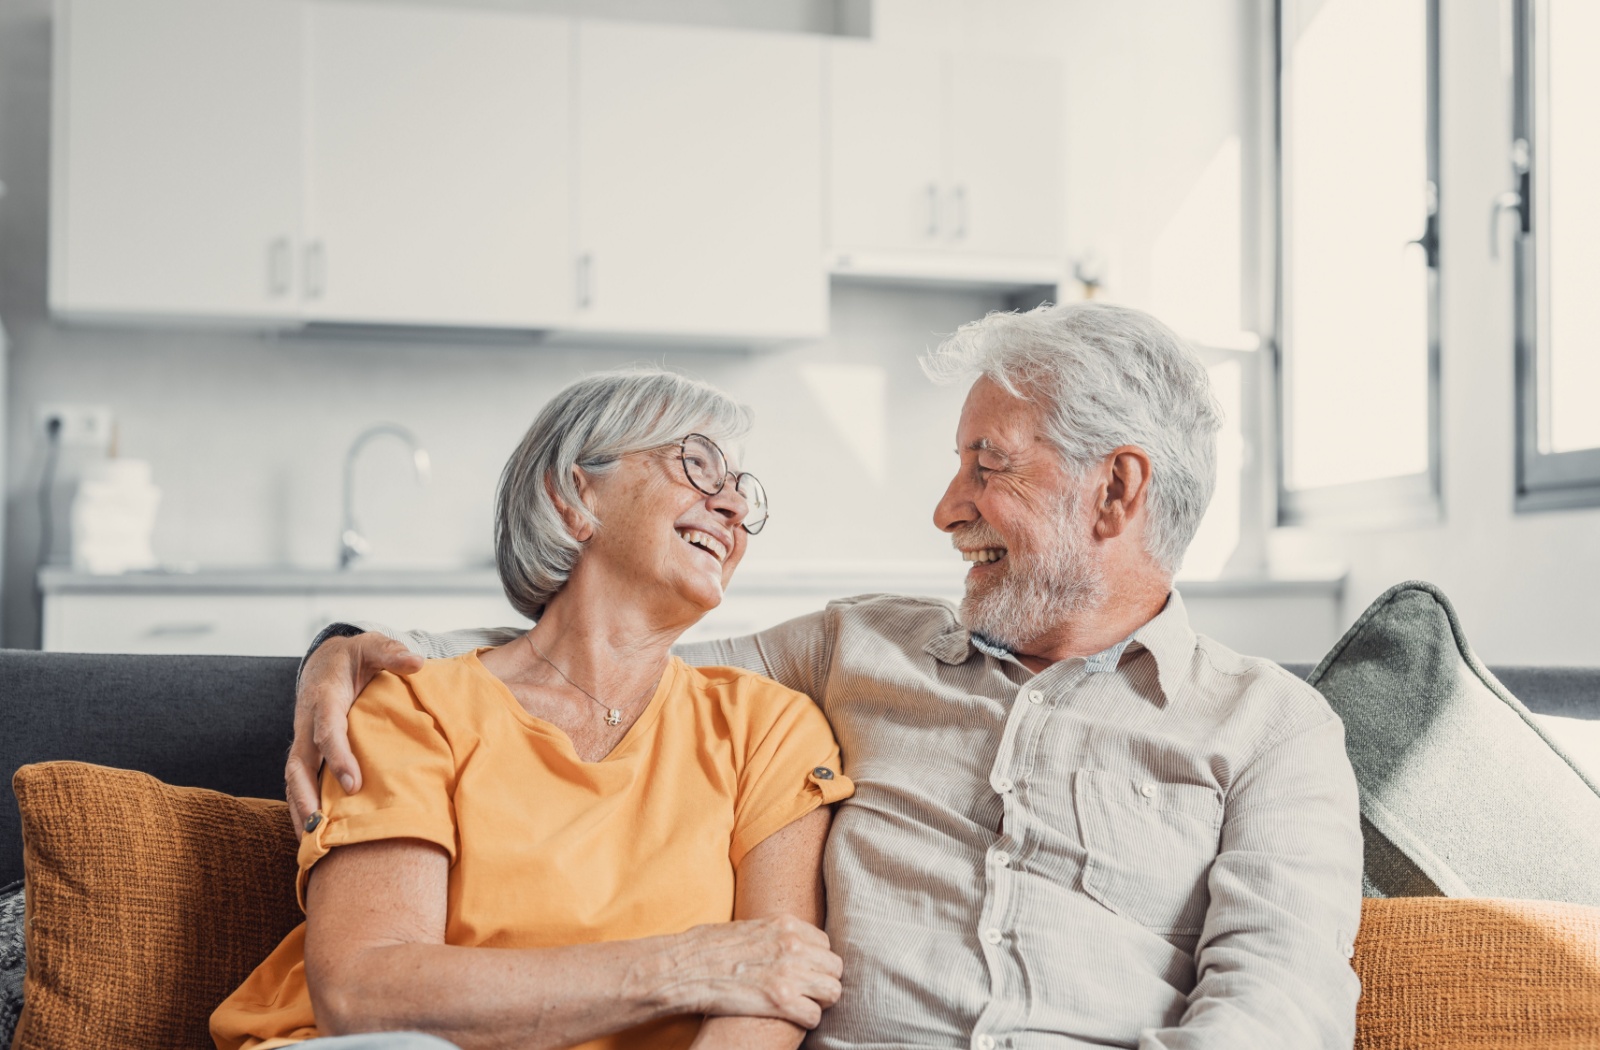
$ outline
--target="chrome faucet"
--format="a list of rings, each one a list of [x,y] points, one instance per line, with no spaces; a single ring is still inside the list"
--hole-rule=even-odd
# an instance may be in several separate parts
[[[358,435],[352,443],[345,458],[343,473],[343,514],[340,535],[339,567],[344,570],[371,551],[371,542],[358,530],[353,513],[353,484],[355,463],[361,451],[372,439],[386,434],[399,438],[411,449],[416,478],[419,484],[427,484],[430,478],[431,465],[428,453],[421,447],[413,433],[405,427],[391,423],[380,423],[369,427]]]

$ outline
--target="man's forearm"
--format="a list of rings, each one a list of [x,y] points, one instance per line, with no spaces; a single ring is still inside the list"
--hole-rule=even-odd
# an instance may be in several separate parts
[[[485,646],[499,646],[511,641],[525,633],[526,628],[506,627],[493,627],[460,629],[447,632],[431,632],[420,630],[398,630],[380,623],[370,621],[335,622],[324,628],[314,639],[310,652],[314,650],[330,637],[369,632],[381,634],[400,642],[417,655],[431,659],[455,657]]]

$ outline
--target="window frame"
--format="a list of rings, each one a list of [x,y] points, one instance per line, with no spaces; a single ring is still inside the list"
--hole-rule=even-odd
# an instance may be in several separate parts
[[[1600,448],[1555,452],[1541,451],[1541,439],[1548,404],[1547,351],[1542,338],[1548,330],[1549,286],[1544,274],[1549,265],[1541,232],[1548,229],[1548,139],[1541,121],[1548,105],[1546,18],[1549,0],[1513,0],[1512,134],[1508,159],[1516,186],[1495,202],[1493,238],[1500,243],[1502,213],[1513,212],[1519,221],[1513,238],[1517,435],[1515,510],[1519,513],[1600,506]]]
[[[1273,337],[1268,343],[1273,365],[1274,399],[1276,519],[1279,526],[1326,525],[1355,528],[1374,528],[1437,522],[1442,518],[1441,393],[1441,283],[1440,222],[1443,197],[1440,174],[1440,57],[1439,0],[1424,0],[1426,16],[1426,165],[1431,191],[1421,233],[1414,242],[1427,254],[1428,291],[1427,400],[1428,467],[1420,473],[1297,490],[1288,485],[1291,433],[1288,396],[1288,368],[1293,351],[1287,324],[1289,227],[1286,203],[1293,191],[1285,182],[1285,153],[1289,135],[1286,99],[1287,58],[1285,4],[1293,0],[1275,0],[1273,101],[1274,117],[1273,184],[1275,188],[1274,300]]]

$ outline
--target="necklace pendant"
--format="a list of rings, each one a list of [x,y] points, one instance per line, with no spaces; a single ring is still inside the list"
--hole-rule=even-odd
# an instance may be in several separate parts
[[[622,719],[622,710],[613,708],[608,711],[606,719],[607,724],[613,726],[619,725]]]

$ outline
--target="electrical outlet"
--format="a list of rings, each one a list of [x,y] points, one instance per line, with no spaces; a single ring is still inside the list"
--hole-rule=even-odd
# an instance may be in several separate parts
[[[113,416],[109,405],[80,405],[55,403],[40,405],[37,410],[38,429],[48,436],[52,420],[58,421],[57,440],[62,447],[109,450],[112,439]]]

